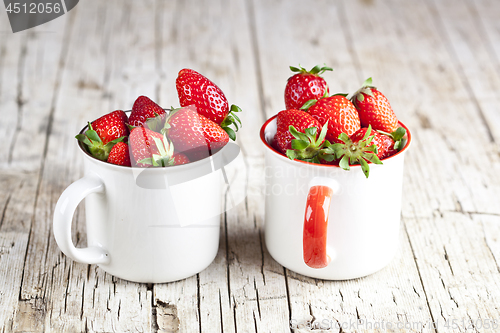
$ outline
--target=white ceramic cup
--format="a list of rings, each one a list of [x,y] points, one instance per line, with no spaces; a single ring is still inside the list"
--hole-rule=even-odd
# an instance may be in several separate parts
[[[239,147],[233,143],[228,143],[224,148],[208,158],[182,165],[158,168],[135,168],[120,166],[103,162],[92,157],[80,146],[84,162],[84,177],[74,182],[62,193],[55,208],[53,223],[54,236],[58,245],[64,254],[76,261],[88,264],[97,264],[105,271],[117,277],[136,282],[158,283],[173,281],[189,277],[203,270],[212,262],[218,252],[220,216],[223,210],[221,203],[226,177],[224,167],[239,155]],[[71,238],[71,223],[76,208],[84,197],[88,248],[75,248]]]
[[[406,126],[400,123],[407,131],[407,142],[405,147],[396,154],[383,160],[383,165],[370,164],[370,176],[366,178],[359,165],[351,166],[351,170],[347,171],[337,166],[322,165],[290,159],[276,151],[272,146],[277,127],[275,115],[262,126],[260,135],[265,147],[265,157],[266,161],[265,240],[268,251],[277,262],[291,270],[309,277],[331,280],[353,279],[371,274],[385,267],[391,260],[398,250],[404,156],[411,142],[411,135]]]

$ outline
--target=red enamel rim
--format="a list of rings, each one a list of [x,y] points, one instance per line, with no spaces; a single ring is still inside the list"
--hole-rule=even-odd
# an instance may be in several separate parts
[[[265,130],[270,122],[271,122],[278,116],[276,114],[265,122],[262,126],[260,132],[260,138],[264,145],[270,150],[274,153],[278,155],[282,158],[284,158],[289,161],[292,161],[288,157],[277,151],[265,140]],[[398,155],[407,150],[410,145],[412,138],[411,133],[406,125],[405,125],[400,121],[398,121],[398,125],[406,129],[407,142],[404,148],[395,154],[389,157],[382,159],[382,161],[388,160]],[[318,164],[310,162],[299,160],[293,160],[293,162],[297,162],[309,165],[320,167],[332,167],[341,168],[336,165]],[[357,164],[349,166],[356,167],[360,167],[360,165]]]

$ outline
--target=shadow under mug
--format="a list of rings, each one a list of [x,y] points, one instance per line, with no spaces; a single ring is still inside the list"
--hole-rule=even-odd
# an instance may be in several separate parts
[[[198,161],[172,167],[150,168],[125,167],[104,162],[92,157],[79,145],[84,161],[84,177],[74,182],[63,192],[56,205],[54,214],[53,225],[54,236],[59,247],[65,255],[78,262],[89,264],[98,264],[101,269],[117,277],[135,282],[158,283],[174,281],[189,277],[205,269],[214,259],[218,251],[220,222],[224,184],[227,180],[224,167],[239,155],[239,147],[233,143],[229,143],[214,155]],[[78,204],[85,198],[86,227],[88,248],[75,248],[71,238],[71,222]]]
[[[399,122],[407,131],[407,142],[404,148],[394,155],[383,160],[383,165],[370,164],[370,176],[366,178],[359,165],[351,166],[351,170],[347,171],[333,165],[324,165],[295,160],[291,160],[273,148],[273,142],[277,128],[275,115],[262,126],[260,136],[265,148],[265,176],[266,180],[265,219],[265,243],[270,254],[279,263],[289,269],[306,276],[329,280],[340,280],[357,278],[371,274],[385,267],[393,258],[398,248],[404,160],[404,156],[411,142],[411,134],[406,126]]]

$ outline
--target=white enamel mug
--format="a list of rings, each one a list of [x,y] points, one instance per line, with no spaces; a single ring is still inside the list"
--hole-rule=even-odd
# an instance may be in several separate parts
[[[53,230],[56,241],[63,253],[75,261],[88,264],[98,264],[101,269],[117,277],[136,282],[159,283],[179,280],[194,275],[210,265],[218,252],[220,219],[223,208],[221,202],[226,179],[224,168],[239,155],[239,147],[233,143],[228,143],[225,147],[212,156],[201,160],[182,165],[158,168],[141,168],[120,166],[103,162],[92,157],[80,146],[84,162],[84,177],[74,182],[62,193],[55,208],[53,223]],[[85,198],[85,208],[88,248],[75,248],[71,238],[71,224],[76,207]]]
[[[280,264],[293,271],[310,277],[331,280],[353,279],[371,274],[385,267],[394,256],[398,248],[404,159],[404,155],[411,142],[411,135],[406,126],[400,123],[407,131],[407,142],[405,147],[396,154],[383,160],[383,165],[370,164],[370,176],[366,178],[359,165],[351,166],[351,170],[347,171],[337,166],[323,165],[290,159],[276,151],[272,146],[277,127],[275,115],[262,126],[260,135],[265,147],[266,165],[265,169],[266,185],[265,216],[265,243],[270,254]]]

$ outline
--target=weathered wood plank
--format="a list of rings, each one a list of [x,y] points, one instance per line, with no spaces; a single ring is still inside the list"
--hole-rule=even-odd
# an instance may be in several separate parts
[[[486,2],[476,4],[472,1],[462,1],[455,3],[449,9],[450,3],[439,1],[430,7],[439,13],[434,16],[440,37],[446,42],[450,54],[464,83],[464,87],[474,106],[477,110],[474,114],[485,124],[479,129],[485,132],[491,142],[481,142],[486,156],[497,155],[492,158],[470,163],[474,165],[474,170],[466,169],[463,176],[468,180],[468,187],[474,194],[474,209],[479,212],[500,213],[500,206],[490,204],[488,198],[500,195],[500,186],[485,186],[488,178],[497,179],[496,172],[489,168],[484,168],[482,162],[498,163],[498,155],[493,152],[499,152],[500,136],[499,126],[500,122],[500,113],[498,109],[500,98],[497,92],[500,88],[500,76],[498,72],[499,63],[493,52],[491,43],[483,29],[480,14],[485,13],[500,15],[500,5]],[[485,174],[480,177],[476,171],[482,169]],[[500,39],[495,39],[493,43],[498,43]]]
[[[54,204],[64,188],[82,175],[81,160],[74,136],[87,121],[118,108],[130,108],[133,100],[128,89],[123,89],[124,82],[131,82],[130,88],[141,84],[135,83],[145,78],[133,73],[142,74],[142,65],[154,60],[154,43],[143,49],[132,49],[130,45],[148,45],[146,38],[140,38],[148,23],[152,33],[155,28],[150,20],[131,20],[132,12],[141,18],[141,13],[152,14],[141,4],[130,2],[89,2],[82,6],[78,6],[68,14],[71,26],[67,31],[70,36],[66,42],[68,50],[63,60],[63,70],[58,94],[55,101],[52,127],[35,214],[35,221],[31,232],[26,264],[29,269],[25,271],[21,293],[20,311],[16,321],[19,328],[33,326],[35,331],[79,331],[107,332],[112,331],[129,332],[150,332],[153,326],[151,321],[152,307],[151,292],[146,285],[126,282],[112,277],[95,267],[72,262],[61,253],[53,239],[51,226]],[[85,246],[86,241],[83,211],[79,209],[75,218],[73,237],[76,245]],[[139,63],[134,59],[143,59]]]
[[[376,57],[366,57],[363,65],[374,73],[380,86],[401,86],[394,98],[388,95],[396,110],[402,110],[401,117],[413,130],[414,144],[408,154],[404,191],[406,200],[403,210],[404,221],[412,249],[430,308],[433,321],[438,322],[440,330],[446,330],[444,324],[453,320],[483,320],[498,317],[497,301],[498,279],[497,266],[489,248],[484,240],[485,236],[480,224],[472,222],[469,213],[496,213],[498,206],[486,207],[483,200],[495,197],[498,190],[498,180],[484,166],[495,170],[498,166],[498,155],[485,153],[490,149],[488,131],[467,88],[470,83],[460,72],[460,68],[454,58],[451,42],[442,32],[441,9],[437,10],[431,1],[425,6],[402,1],[392,1],[384,4],[372,3],[368,12],[357,2],[346,3],[349,12],[361,15],[356,21],[370,26],[376,35],[384,37],[384,45],[377,46],[376,41],[365,38],[358,24],[351,24],[354,36],[353,45],[358,54],[368,54],[386,46],[383,60]],[[467,27],[467,11],[462,11],[453,19]],[[465,327],[457,327],[454,331],[465,331]],[[400,20],[388,20],[387,17],[398,17]],[[462,135],[468,131],[474,133],[472,136]],[[456,5],[449,2],[447,7]],[[398,60],[403,63],[397,67]]]
[[[336,332],[335,325],[361,320],[358,331],[370,323],[426,324],[406,331],[433,331],[429,321],[438,321],[438,331],[449,331],[444,321],[497,319],[500,279],[500,208],[495,201],[500,195],[499,173],[497,97],[499,60],[498,5],[492,0],[470,2],[426,1],[423,5],[404,1],[319,1],[308,7],[294,1],[219,1],[207,3],[179,1],[132,1],[82,2],[71,14],[23,34],[11,34],[4,14],[0,12],[0,115],[2,119],[0,139],[10,144],[0,146],[0,301],[0,330],[6,332],[112,331],[129,332],[290,332],[290,323],[322,322]],[[51,233],[52,211],[60,192],[83,173],[73,137],[83,124],[109,110],[130,108],[137,95],[148,95],[164,106],[178,105],[174,80],[181,67],[191,67],[207,75],[225,91],[229,101],[243,107],[243,126],[238,139],[244,154],[240,170],[245,172],[246,201],[223,216],[219,252],[212,265],[198,275],[178,282],[158,285],[135,284],[111,277],[97,267],[74,263],[59,252]],[[335,72],[325,74],[332,91],[353,92],[365,77],[373,76],[377,85],[387,94],[402,121],[411,127],[415,139],[406,159],[401,250],[391,264],[382,271],[362,279],[334,282],[309,279],[284,269],[271,258],[263,242],[263,148],[259,146],[257,132],[264,119],[284,108],[283,92],[289,64],[310,67],[323,62],[335,68]],[[72,237],[80,247],[86,244],[83,210],[78,209]],[[472,330],[489,331],[476,325]],[[348,325],[342,331],[353,331]]]
[[[483,21],[488,22],[488,17],[500,15],[500,7],[498,3],[488,2],[476,3],[472,1],[463,0],[450,6],[451,2],[443,1],[431,2],[431,8],[439,12],[435,18],[439,33],[447,43],[453,60],[456,64],[468,93],[478,109],[479,115],[484,118],[491,139],[500,142],[500,131],[498,125],[500,121],[500,114],[497,107],[500,99],[496,91],[500,88],[499,59],[495,54],[494,45],[498,42],[499,38],[491,40],[495,35],[488,36],[483,26]],[[487,31],[495,32],[494,28]],[[481,19],[484,13],[486,19]]]
[[[17,306],[25,265],[24,261],[32,223],[41,168],[44,156],[44,148],[47,141],[47,131],[57,78],[63,36],[64,21],[54,21],[46,26],[43,30],[37,29],[27,32],[22,32],[14,35],[10,32],[3,32],[0,44],[0,116],[2,120],[1,139],[4,143],[0,149],[0,163],[2,183],[2,199],[3,206],[0,224],[0,234],[4,251],[1,260],[0,297],[2,305],[0,316],[0,326],[5,330],[16,330],[15,318],[21,311]],[[2,12],[2,27],[11,30]]]

